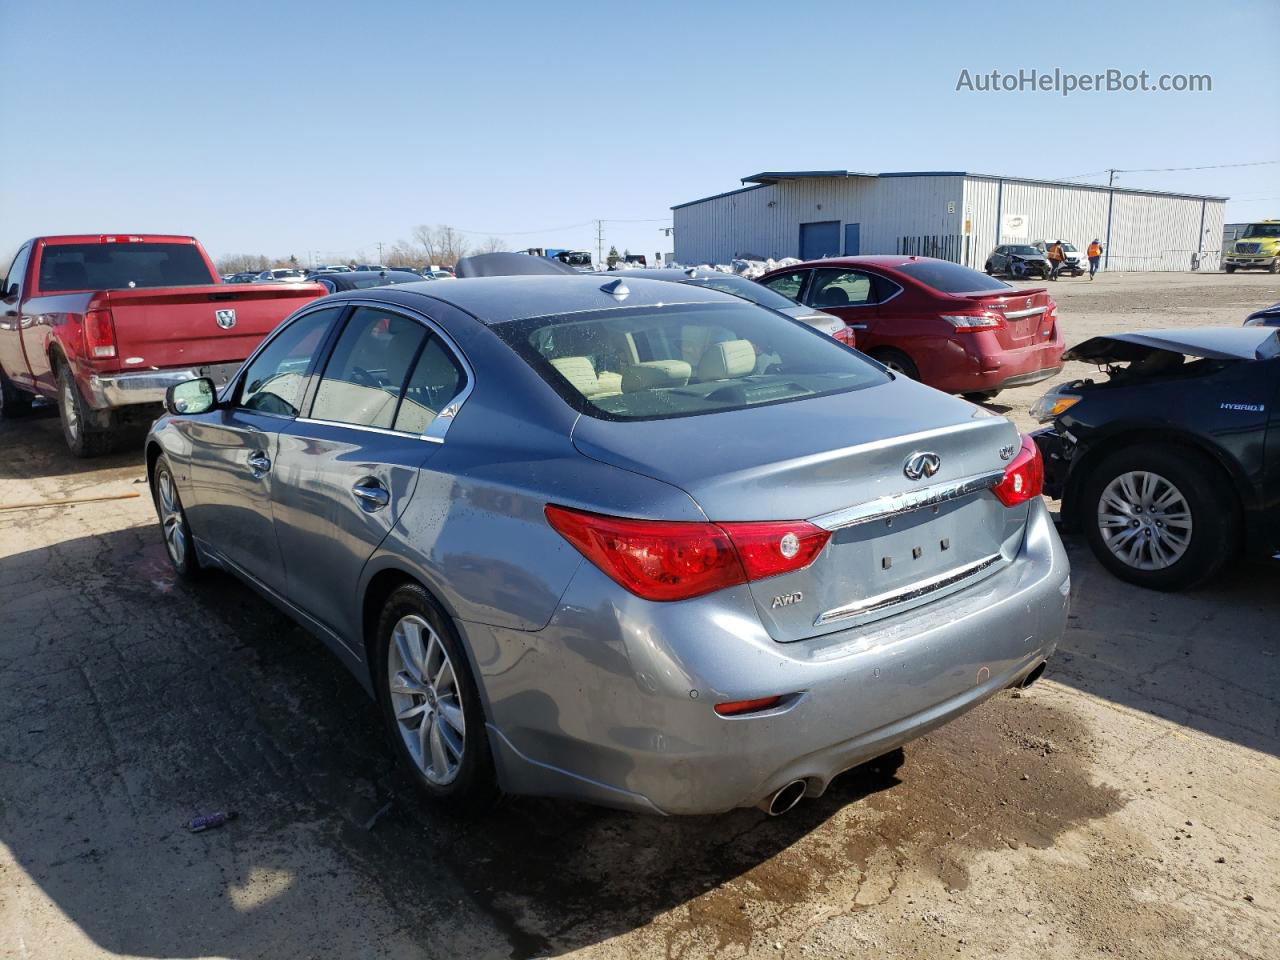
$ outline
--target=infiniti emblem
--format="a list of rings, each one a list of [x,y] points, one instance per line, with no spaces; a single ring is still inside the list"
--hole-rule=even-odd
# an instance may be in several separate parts
[[[908,457],[903,468],[904,475],[911,480],[919,480],[934,476],[940,468],[940,458],[937,454],[930,452],[917,452]]]
[[[215,319],[218,326],[223,329],[229,329],[235,326],[236,322],[236,311],[233,309],[219,309],[215,311]]]

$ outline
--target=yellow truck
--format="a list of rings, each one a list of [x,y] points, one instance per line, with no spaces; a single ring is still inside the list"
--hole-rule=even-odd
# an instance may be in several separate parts
[[[1239,236],[1224,253],[1223,268],[1229,274],[1238,269],[1265,268],[1272,273],[1280,273],[1280,220],[1267,220],[1248,224]]]

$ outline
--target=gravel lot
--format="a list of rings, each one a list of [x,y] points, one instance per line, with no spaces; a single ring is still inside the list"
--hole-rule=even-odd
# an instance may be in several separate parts
[[[1189,595],[1156,595],[1118,583],[1096,565],[1081,542],[1068,541],[1074,566],[1072,626],[1045,679],[1021,695],[1006,693],[885,762],[845,774],[823,798],[772,821],[752,809],[717,818],[655,819],[551,801],[509,799],[483,821],[452,820],[419,801],[392,769],[372,705],[322,646],[235,582],[215,574],[196,589],[176,584],[167,566],[136,452],[82,463],[68,456],[50,409],[0,431],[0,957],[672,957],[1148,957],[1163,960],[1280,956],[1280,594],[1274,565],[1241,566],[1221,585]],[[1250,308],[1280,299],[1276,276],[1119,275],[1053,284],[1069,343],[1105,331],[1209,322],[1239,324]],[[1007,392],[992,405],[1022,424],[1043,385]],[[225,828],[192,836],[179,826],[192,815],[229,808],[240,816]],[[137,495],[73,506],[2,509],[8,504]]]

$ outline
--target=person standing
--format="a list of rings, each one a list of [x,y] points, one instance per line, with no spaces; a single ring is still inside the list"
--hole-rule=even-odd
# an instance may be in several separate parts
[[[1102,246],[1096,237],[1089,245],[1087,249],[1087,255],[1089,263],[1089,272],[1090,280],[1093,280],[1099,268],[1100,259],[1102,255]]]
[[[1065,252],[1063,249],[1061,240],[1055,240],[1049,247],[1047,251],[1047,257],[1050,262],[1051,268],[1048,279],[1056,281],[1059,273],[1062,269],[1065,263]]]

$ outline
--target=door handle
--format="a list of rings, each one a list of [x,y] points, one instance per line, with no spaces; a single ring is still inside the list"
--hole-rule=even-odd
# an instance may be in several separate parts
[[[856,331],[859,330],[865,330],[869,329],[869,325],[866,323],[847,323],[848,327]]]
[[[255,451],[248,456],[247,463],[254,478],[260,478],[266,474],[271,468],[271,461],[262,451]]]
[[[387,506],[390,501],[390,493],[384,485],[377,478],[367,477],[358,481],[352,488],[353,493],[366,509],[375,510]]]

